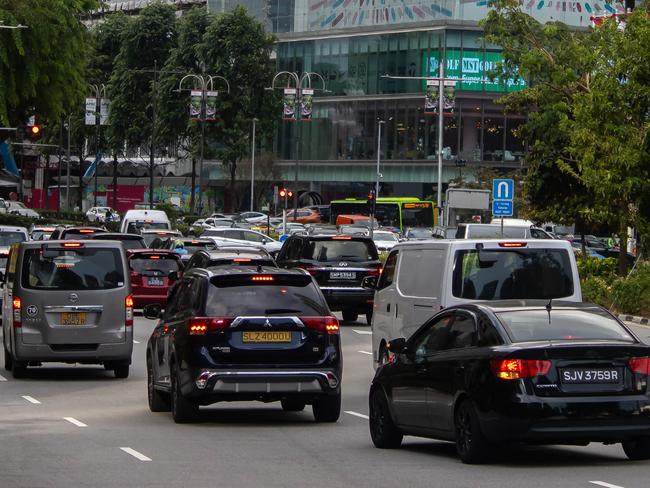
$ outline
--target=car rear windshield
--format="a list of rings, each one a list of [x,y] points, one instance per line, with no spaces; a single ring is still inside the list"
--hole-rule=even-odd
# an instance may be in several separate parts
[[[84,239],[96,234],[102,233],[105,231],[91,229],[83,230],[73,229],[68,230],[63,230],[63,238],[67,240]]]
[[[208,267],[219,266],[233,265],[234,266],[259,266],[257,265],[276,267],[276,263],[272,259],[268,258],[253,258],[246,260],[238,260],[238,258],[225,258],[223,259],[214,259],[209,261]]]
[[[84,248],[73,250],[49,248],[44,251],[40,249],[27,249],[24,254],[22,278],[22,287],[33,289],[88,290],[97,290],[118,288],[124,286],[123,267],[121,253],[116,249]]]
[[[170,256],[154,255],[148,255],[144,256],[133,256],[129,261],[129,266],[132,271],[142,275],[153,275],[161,273],[167,275],[172,272],[176,272],[180,270],[180,264],[178,260]]]
[[[464,229],[459,227],[455,238],[494,238],[498,239],[503,237],[508,238],[518,238],[522,239],[526,237],[526,227],[503,226],[503,230],[500,225],[493,225],[490,224],[486,225],[471,225],[467,227],[467,235],[464,235]]]
[[[378,260],[377,250],[371,241],[359,240],[355,240],[333,239],[333,240],[311,240],[308,245],[303,248],[303,258],[322,262],[331,261],[361,261]]]
[[[0,247],[8,247],[15,243],[18,243],[26,241],[25,233],[19,232],[4,231],[0,233]]]
[[[159,229],[162,230],[166,230],[170,228],[168,223],[164,222],[146,222],[148,223],[140,222],[130,222],[127,227],[127,233],[137,233],[143,230],[155,230]]]
[[[319,289],[308,276],[304,277],[299,276],[295,279],[285,280],[274,277],[274,281],[253,281],[250,275],[220,282],[219,278],[213,278],[210,285],[206,302],[206,315],[232,317],[245,315],[249,316],[272,315],[320,316],[329,315],[329,310]]]
[[[454,297],[475,300],[532,299],[546,299],[567,297],[573,295],[574,287],[571,262],[567,251],[562,249],[531,249],[518,248],[498,250],[461,250],[456,253],[453,276],[452,290]]]
[[[613,318],[605,310],[575,310],[551,309],[551,311],[543,310],[527,310],[503,312],[496,314],[499,319],[506,329],[512,341],[517,342],[552,340],[613,340],[634,342],[632,336]]]
[[[104,235],[101,234],[96,237],[92,238],[95,240],[114,240],[122,242],[123,245],[126,250],[130,250],[145,249],[144,241],[140,238],[109,235],[110,234]]]

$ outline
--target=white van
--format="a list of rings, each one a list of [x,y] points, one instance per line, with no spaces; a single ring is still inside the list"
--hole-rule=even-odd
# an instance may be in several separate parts
[[[426,321],[443,308],[473,301],[511,299],[559,299],[578,302],[582,301],[580,282],[574,253],[569,242],[561,240],[486,240],[434,240],[405,242],[395,246],[388,257],[376,287],[372,320],[372,336],[373,358],[376,365],[389,358],[385,345],[392,339],[401,337],[408,338]]]
[[[490,224],[466,223],[458,225],[455,236],[456,239],[488,239],[493,238],[530,239],[552,239],[552,236],[540,228],[525,224],[512,223],[504,222],[503,226],[494,222]]]
[[[126,213],[122,221],[121,228],[121,233],[133,233],[137,234],[142,230],[146,229],[159,230],[171,230],[171,224],[165,212],[161,210],[129,210]]]

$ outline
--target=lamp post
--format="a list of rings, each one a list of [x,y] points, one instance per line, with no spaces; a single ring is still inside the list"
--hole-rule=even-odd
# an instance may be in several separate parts
[[[197,118],[201,124],[200,139],[199,181],[198,211],[202,213],[203,207],[203,190],[203,176],[204,154],[205,128],[205,122],[207,119],[207,97],[218,96],[218,92],[214,92],[214,80],[220,80],[224,82],[227,89],[226,93],[230,93],[230,86],[228,81],[224,77],[216,75],[207,75],[187,74],[180,80],[178,91],[182,91],[185,80],[192,79],[197,82],[200,89],[200,112]],[[194,187],[191,196],[191,211],[194,212]]]
[[[100,145],[100,129],[102,124],[106,122],[107,115],[105,108],[108,104],[106,100],[106,86],[103,84],[91,84],[90,87],[94,96],[94,101],[93,98],[86,98],[86,125],[96,125],[96,138],[94,172],[94,206],[97,206],[98,178],[98,169],[101,156]],[[93,107],[95,110],[88,110]],[[82,180],[83,176],[81,176],[80,181]]]
[[[253,212],[254,210],[254,189],[255,167],[255,155],[256,133],[256,123],[258,119],[253,117],[252,122],[253,122],[252,129],[252,136],[251,159],[251,171],[250,194],[250,211]]]

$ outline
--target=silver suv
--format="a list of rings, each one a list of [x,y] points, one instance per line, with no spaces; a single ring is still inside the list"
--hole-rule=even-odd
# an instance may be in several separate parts
[[[130,291],[129,275],[124,248],[119,241],[66,241],[26,242],[12,245],[5,274],[0,274],[3,290],[3,322],[5,361],[5,369],[11,370],[15,379],[24,376],[27,366],[47,362],[102,364],[119,378],[128,377],[133,345],[133,301]]]

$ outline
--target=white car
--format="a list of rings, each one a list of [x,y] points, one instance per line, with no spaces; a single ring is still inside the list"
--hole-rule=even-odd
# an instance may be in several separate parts
[[[229,227],[234,227],[234,220],[229,218],[221,217],[223,218],[213,217],[205,219],[198,225],[202,227],[207,229]],[[197,224],[193,224],[196,226]]]
[[[86,216],[89,222],[104,223],[112,221],[115,222],[120,222],[120,216],[116,211],[109,207],[92,207],[86,212]]]
[[[395,245],[399,243],[399,238],[394,232],[386,231],[375,230],[373,233],[373,240],[379,252],[380,251],[387,251],[392,249]]]
[[[5,201],[5,206],[7,213],[27,217],[38,219],[40,216],[37,212],[32,209],[25,206],[24,203],[16,201]]]
[[[270,252],[275,252],[280,250],[282,246],[281,242],[276,241],[262,233],[248,229],[234,228],[216,228],[212,229],[208,229],[200,236],[211,238],[217,243],[225,241],[236,243],[243,243],[260,245]]]
[[[249,223],[262,223],[267,221],[268,217],[266,214],[259,212],[242,212],[237,216],[241,219]]]

